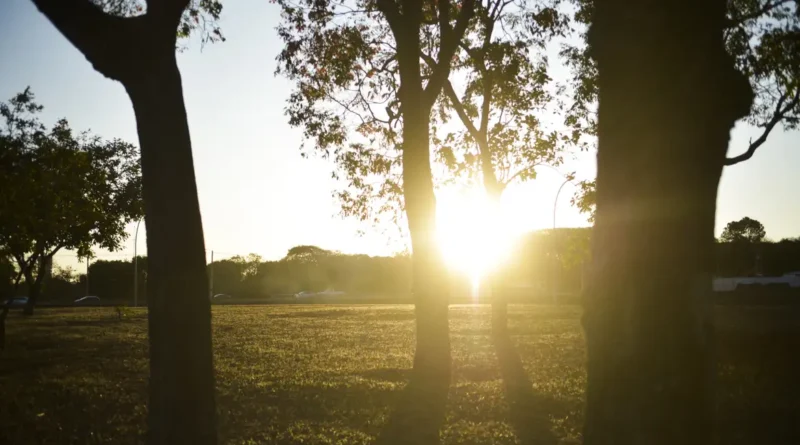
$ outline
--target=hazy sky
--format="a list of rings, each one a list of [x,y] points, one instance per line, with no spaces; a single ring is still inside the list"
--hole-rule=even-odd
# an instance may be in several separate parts
[[[375,231],[360,238],[355,231],[365,226],[336,217],[337,207],[330,194],[334,184],[330,178],[331,166],[324,161],[300,158],[300,131],[290,128],[282,111],[292,84],[273,75],[281,43],[275,32],[279,7],[265,0],[240,0],[225,3],[222,26],[228,42],[206,46],[202,51],[196,43],[179,56],[191,132],[207,250],[214,250],[216,258],[256,252],[270,259],[281,258],[292,245],[311,244],[347,252],[390,253],[392,249]],[[89,129],[105,138],[118,137],[138,144],[132,107],[121,85],[99,75],[35,8],[29,0],[4,0],[0,2],[0,100],[4,101],[29,85],[45,108],[42,119],[48,125],[65,116],[75,130]],[[795,172],[800,163],[800,134],[775,131],[751,160],[725,170],[720,190],[717,218],[717,234],[727,222],[747,215],[762,221],[771,239],[800,235],[800,177]],[[509,190],[507,198],[514,206],[514,227],[535,229],[552,227],[553,201],[562,180],[558,174],[543,168],[537,181]],[[557,226],[585,226],[585,219],[568,204],[574,189],[568,183],[559,197]],[[580,180],[594,176],[593,155],[584,153],[562,171],[575,170]],[[741,125],[734,132],[730,152],[741,152],[758,131]],[[115,254],[99,252],[99,257],[108,259],[132,256],[133,237],[125,250]],[[141,229],[138,246],[140,252],[145,251],[144,233]],[[69,252],[58,257],[60,263],[72,263]]]

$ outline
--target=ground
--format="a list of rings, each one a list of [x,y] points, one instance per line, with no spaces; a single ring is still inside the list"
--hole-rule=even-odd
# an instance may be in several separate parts
[[[413,307],[400,305],[289,305],[285,306],[223,306],[214,308],[214,343],[221,444],[331,444],[406,443],[417,428],[397,429],[395,417],[432,407],[404,395],[413,353]],[[146,319],[144,311],[132,311],[120,320],[115,309],[41,309],[33,318],[9,315],[7,347],[0,358],[0,444],[51,444],[142,443],[145,428],[147,367]],[[578,307],[522,306],[510,307],[510,337],[497,343],[490,337],[490,308],[464,305],[451,308],[454,377],[439,415],[417,412],[418,422],[439,431],[439,444],[522,444],[549,445],[579,443],[585,382],[583,338]],[[800,344],[800,316],[794,308],[718,308],[719,401],[721,444],[785,445],[800,443],[800,433],[795,416],[800,410],[798,351]]]

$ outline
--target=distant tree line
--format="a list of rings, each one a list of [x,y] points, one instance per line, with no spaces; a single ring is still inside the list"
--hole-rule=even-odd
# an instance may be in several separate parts
[[[316,292],[332,289],[350,294],[380,298],[406,299],[411,293],[411,264],[408,256],[370,256],[362,254],[347,254],[308,245],[291,248],[285,257],[276,261],[265,260],[257,254],[239,255],[216,261],[208,265],[213,294],[225,294],[248,300],[308,291]],[[498,272],[499,282],[496,292],[515,288],[522,293],[550,292],[555,288],[558,292],[577,294],[582,288],[585,266],[590,254],[591,228],[561,228],[530,232],[522,237],[506,266]],[[716,276],[745,276],[757,274],[776,276],[800,269],[800,237],[771,241],[765,239],[763,228],[756,220],[743,218],[753,222],[749,227],[739,221],[730,223],[716,244]],[[67,303],[86,295],[95,295],[108,302],[131,302],[133,298],[133,280],[134,268],[131,260],[100,260],[90,263],[88,288],[85,273],[78,273],[70,268],[54,267],[42,283],[41,298],[49,302]],[[0,297],[6,298],[13,295],[27,295],[27,287],[21,285],[14,294],[15,265],[5,259],[0,259]],[[466,295],[472,292],[470,276],[450,271],[450,291],[452,295]],[[147,258],[141,255],[138,259],[138,302],[146,304]],[[756,233],[755,237],[744,237],[741,233]]]
[[[370,256],[362,254],[346,254],[313,246],[298,246],[289,250],[285,257],[276,261],[265,260],[257,254],[230,257],[208,264],[213,294],[225,294],[248,300],[308,291],[316,292],[332,289],[350,294],[380,298],[407,298],[411,291],[411,264],[408,256]],[[523,236],[505,267],[498,272],[499,282],[496,292],[514,288],[523,293],[551,292],[554,287],[558,292],[576,294],[581,290],[585,265],[590,253],[591,228],[563,228],[530,232]],[[736,231],[741,222],[731,222],[716,245],[716,276],[744,276],[758,274],[776,276],[800,269],[800,238],[788,238],[777,241],[765,240],[763,230],[742,229],[741,233],[762,233],[755,237],[743,237]],[[88,288],[85,273],[78,273],[70,268],[53,267],[51,273],[42,281],[41,299],[55,303],[67,303],[86,295],[95,295],[108,302],[131,302],[133,298],[133,280],[134,268],[131,260],[100,260],[90,263]],[[15,265],[3,258],[0,262],[0,297],[6,298],[14,294]],[[452,295],[466,295],[472,292],[470,276],[450,271],[450,291]],[[138,259],[138,302],[146,304],[147,258],[141,255]],[[20,286],[15,295],[27,295],[27,287]]]

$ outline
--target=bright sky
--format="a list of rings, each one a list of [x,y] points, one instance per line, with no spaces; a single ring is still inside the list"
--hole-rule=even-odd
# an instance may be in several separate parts
[[[330,177],[331,166],[324,161],[300,158],[300,132],[290,128],[282,111],[291,87],[289,82],[273,75],[281,43],[276,34],[278,7],[265,0],[242,0],[225,3],[222,26],[228,41],[200,48],[196,43],[179,56],[191,132],[207,250],[215,250],[215,258],[256,252],[268,259],[279,259],[295,244],[314,244],[329,249],[387,255],[395,250],[375,231],[359,237],[356,230],[366,227],[337,217],[337,206],[330,194],[334,184]],[[0,6],[0,100],[5,101],[29,85],[45,108],[42,118],[48,126],[65,116],[75,130],[89,129],[105,138],[118,137],[137,144],[133,110],[122,86],[99,75],[35,8],[30,0],[2,0]],[[725,169],[720,190],[717,218],[717,234],[730,221],[747,215],[761,221],[772,239],[800,235],[800,204],[796,190],[800,190],[800,177],[794,171],[800,164],[800,133],[784,133],[777,129],[749,162]],[[551,170],[541,169],[538,180],[509,190],[504,198],[509,204],[506,212],[515,230],[552,228],[554,198],[563,178]],[[568,204],[574,188],[567,183],[558,199],[557,226],[586,226],[586,220]],[[585,153],[561,171],[576,171],[579,180],[594,177],[593,156]],[[758,131],[741,125],[734,132],[730,151],[741,152]],[[100,259],[131,257],[134,243],[132,236],[125,249],[117,253],[97,252]],[[75,264],[71,253],[67,252],[57,258],[60,264]],[[144,227],[138,239],[138,252],[145,252]]]

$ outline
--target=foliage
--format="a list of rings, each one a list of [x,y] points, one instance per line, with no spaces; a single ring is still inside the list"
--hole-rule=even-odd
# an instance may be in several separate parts
[[[220,443],[231,444],[362,444],[375,443],[395,417],[413,360],[413,309],[410,305],[216,306],[213,311],[214,351],[220,419]],[[0,419],[0,443],[135,443],[143,441],[146,429],[146,400],[148,348],[145,310],[132,310],[134,315],[121,322],[111,322],[113,308],[42,310],[39,318],[23,321],[11,314],[7,321],[7,342],[0,379],[0,397],[6,409]],[[500,361],[486,329],[491,320],[488,306],[454,306],[450,310],[454,365],[453,381],[437,439],[443,444],[579,443],[584,411],[585,347],[578,308],[535,305],[511,305],[509,321],[518,353],[516,369],[506,365],[514,360]],[[800,348],[794,308],[725,308],[716,310],[720,400],[718,416],[721,443],[798,443],[798,430],[794,427],[800,399],[796,378],[800,365],[791,352]],[[278,413],[265,425],[265,413]]]
[[[453,63],[451,78],[445,85],[438,109],[440,136],[434,139],[437,159],[453,173],[477,178],[482,175],[484,185],[491,196],[498,197],[510,183],[536,178],[535,167],[542,164],[556,165],[560,163],[560,143],[569,142],[555,131],[547,131],[539,118],[553,109],[550,105],[555,101],[553,83],[548,73],[548,61],[545,50],[552,38],[564,35],[569,25],[568,17],[558,9],[559,1],[515,1],[487,0],[476,5],[476,17],[461,43]],[[454,116],[461,122],[461,131],[453,131],[448,123]],[[423,58],[430,65],[433,59]]]
[[[727,224],[721,235],[720,240],[724,242],[742,242],[755,243],[763,241],[766,235],[764,227],[759,221],[745,217],[738,221],[732,221]]]
[[[222,33],[219,22],[223,6],[220,0],[187,0],[187,5],[178,25],[177,32],[178,39],[186,39],[194,34],[198,35],[202,44],[209,43],[224,42],[225,38]],[[93,3],[99,6],[108,14],[119,17],[134,17],[143,15],[147,13],[147,2],[143,0],[92,0]]]
[[[279,72],[297,83],[287,108],[291,125],[303,127],[305,138],[313,144],[313,150],[302,149],[304,157],[316,151],[335,163],[333,175],[344,184],[333,193],[341,206],[341,214],[385,228],[389,222],[402,228],[403,213],[401,115],[399,91],[400,71],[396,42],[388,24],[375,2],[302,2],[280,1],[283,19],[278,31],[286,45],[279,58]],[[475,19],[471,21],[452,59],[450,75],[431,115],[431,157],[438,162],[433,174],[436,186],[466,178],[474,180],[482,169],[491,194],[497,194],[510,183],[535,178],[537,164],[559,164],[559,145],[567,141],[555,132],[546,130],[539,117],[553,101],[545,47],[552,37],[565,34],[568,18],[558,10],[558,0],[488,0],[475,3]],[[448,3],[424,5],[420,61],[423,79],[432,79],[439,66],[439,55],[443,43],[436,17]]]
[[[761,133],[755,140],[751,140],[745,152],[728,159],[725,165],[732,165],[749,159],[766,140],[773,130],[780,125],[785,130],[795,130],[800,122],[800,10],[796,0],[732,0],[727,2],[728,6],[726,28],[724,34],[726,48],[736,61],[736,68],[748,78],[756,96],[750,115],[744,120],[749,124],[760,129]],[[585,43],[585,31],[591,17],[593,0],[574,0],[576,7],[573,19],[576,44],[563,45],[561,56],[572,72],[572,101],[565,111],[565,124],[572,129],[572,140],[587,149],[593,145],[596,132],[597,71]],[[594,196],[594,183],[588,181],[573,200],[584,212],[592,207]]]
[[[406,86],[406,91],[423,95],[423,107],[433,105],[449,72],[451,61],[474,7],[474,0],[453,3],[449,0],[430,3],[355,0],[347,1],[277,0],[282,12],[278,33],[286,45],[279,56],[277,73],[285,76],[295,83],[286,111],[291,126],[302,127],[305,139],[313,144],[311,151],[302,146],[304,157],[315,151],[336,164],[333,176],[345,185],[332,193],[341,205],[341,213],[380,226],[390,223],[402,228],[404,204],[402,197],[402,145],[403,111],[401,107],[400,78],[403,72],[420,83]],[[408,54],[403,64],[398,51],[403,48],[396,40],[397,34],[410,36],[419,25],[421,55]],[[419,63],[421,58],[435,61],[432,65]],[[430,114],[428,110],[421,108],[420,113]]]
[[[24,274],[30,287],[33,273],[40,261],[47,261],[61,249],[74,249],[82,256],[89,256],[93,245],[116,251],[127,236],[125,224],[142,216],[141,189],[141,175],[136,147],[118,139],[105,141],[86,132],[75,135],[65,119],[61,119],[47,132],[35,114],[43,109],[35,103],[33,94],[28,88],[0,107],[0,112],[6,123],[0,130],[0,177],[2,193],[0,197],[0,245],[13,257],[20,272]]]
[[[594,222],[595,215],[596,193],[596,180],[585,180],[577,183],[578,189],[571,199],[571,204],[579,209],[580,212],[586,214],[589,222]]]

